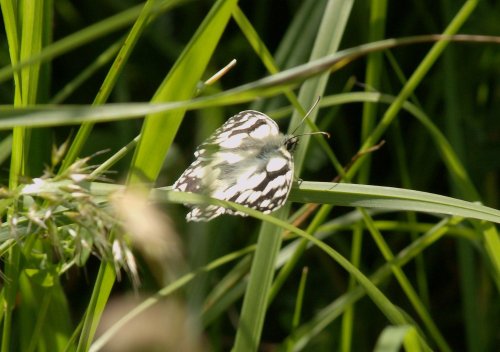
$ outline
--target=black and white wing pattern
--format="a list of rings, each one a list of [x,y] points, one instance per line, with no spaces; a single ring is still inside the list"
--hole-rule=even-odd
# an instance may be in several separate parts
[[[212,134],[206,141],[196,149],[194,162],[186,169],[173,186],[172,190],[204,194],[217,199],[235,202],[263,212],[269,213],[278,209],[285,203],[292,185],[294,168],[293,161],[293,152],[298,140],[295,136],[284,135],[280,132],[277,124],[265,114],[255,111],[243,111],[232,117]],[[244,213],[214,205],[197,205],[192,207],[186,217],[187,221],[208,221],[222,214],[245,215]]]

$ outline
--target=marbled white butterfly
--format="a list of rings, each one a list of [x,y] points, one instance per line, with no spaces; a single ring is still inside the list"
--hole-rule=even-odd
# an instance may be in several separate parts
[[[298,141],[299,136],[282,134],[279,130],[278,125],[268,116],[258,111],[248,110],[239,113],[232,117],[219,128],[202,144],[198,147],[194,154],[196,159],[183,173],[173,185],[173,190],[186,192],[201,193],[217,199],[235,202],[260,211],[267,214],[276,210],[283,206],[291,190],[294,172],[293,153]],[[229,214],[247,216],[244,213],[214,205],[194,205],[185,218],[189,221],[208,221],[223,214]]]

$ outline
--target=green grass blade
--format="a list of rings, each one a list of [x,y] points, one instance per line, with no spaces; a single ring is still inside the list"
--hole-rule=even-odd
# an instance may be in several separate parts
[[[369,39],[370,42],[382,39],[384,37],[386,21],[387,1],[383,0],[383,1],[372,2],[370,6],[370,16]],[[380,82],[383,70],[382,65],[382,53],[373,53],[368,56],[368,59],[366,69],[366,86],[365,91],[376,89],[380,88]],[[377,110],[377,105],[370,103],[364,103],[363,106],[362,125],[361,130],[361,140],[363,141],[371,134],[374,127]],[[370,163],[370,158],[368,155],[366,163],[360,171],[359,179],[359,183],[367,183],[369,177]]]
[[[481,226],[482,233],[484,237],[485,242],[485,248],[487,252],[492,263],[493,273],[493,277],[495,282],[497,286],[497,290],[500,291],[500,240],[498,232],[494,225],[490,223],[482,223]]]
[[[79,352],[87,352],[94,338],[96,330],[100,321],[100,318],[103,312],[109,297],[110,293],[115,281],[115,269],[112,264],[103,262],[100,268],[94,287],[99,289],[94,289],[84,317],[82,330],[76,351]]]
[[[292,320],[292,336],[294,330],[299,326],[301,313],[302,310],[305,291],[305,286],[307,278],[308,273],[308,269],[306,266],[302,271],[301,280],[300,278],[294,312]],[[287,351],[291,351],[293,344],[291,340],[287,345]]]
[[[205,71],[211,56],[230,18],[231,13],[236,5],[236,0],[224,1],[219,0],[213,7],[174,66],[165,79],[152,100],[153,103],[191,99],[195,93],[197,85]],[[184,115],[185,109],[171,112],[151,114],[146,117],[141,134],[141,138],[135,152],[131,168],[135,171],[130,176],[130,182],[140,182],[146,180],[150,183],[156,179],[166,155],[173,141]]]
[[[22,16],[22,32],[20,56],[21,60],[26,60],[36,55],[41,51],[42,45],[42,34],[43,32],[42,21],[44,17],[43,6],[44,0],[33,2],[25,1],[22,7],[23,11]],[[21,98],[24,105],[36,104],[37,98],[38,83],[40,67],[40,62],[26,67],[21,72],[21,83],[22,93]]]
[[[342,317],[341,335],[340,350],[346,352],[351,351],[352,347],[353,332],[354,320],[354,305],[349,305],[346,309]],[[353,233],[353,238],[351,246],[351,255],[350,260],[356,267],[360,267],[361,257],[362,244],[363,238],[362,233],[362,229],[360,225],[359,225],[354,228]],[[349,280],[348,292],[354,289],[356,285],[356,280],[352,277],[350,277]]]
[[[106,102],[114,87],[137,42],[141,36],[151,16],[156,0],[148,0],[145,4],[140,14],[123,43],[119,52],[107,74],[105,79],[97,95],[94,100],[93,105],[100,105]],[[84,123],[79,129],[77,134],[68,151],[59,171],[60,173],[65,171],[76,159],[79,155],[93,128],[93,123]]]
[[[12,134],[9,134],[0,141],[0,165],[4,163],[10,156],[12,149]],[[0,215],[1,213],[3,216],[3,211],[0,211]]]
[[[351,184],[336,184],[304,181],[298,188],[293,189],[290,196],[290,200],[299,202],[312,203],[333,204],[345,206],[360,206],[368,208],[378,208],[413,211],[460,216],[474,219],[483,220],[500,223],[500,211],[486,206],[457,199],[425,192],[387,187]]]
[[[299,187],[292,189],[289,200],[293,202],[332,204],[342,206],[390,209],[400,211],[412,211],[457,216],[500,223],[500,210],[491,208],[478,204],[440,195],[425,192],[388,187],[351,184],[338,184],[303,181]],[[219,201],[196,194],[172,191],[167,188],[154,189],[153,198],[159,197],[164,201],[179,203],[189,203],[196,201],[225,206],[234,207],[236,203]],[[251,209],[241,206],[241,211],[250,214]]]
[[[281,244],[280,229],[267,222],[261,226],[255,255],[250,272],[250,276],[241,311],[241,316],[233,351],[256,351],[259,345],[267,306],[267,302],[270,292],[272,278],[274,274],[274,266]],[[351,9],[351,1],[343,4],[331,0],[327,5],[321,23],[317,38],[310,59],[315,59],[336,52]],[[298,99],[301,106],[311,106],[318,96],[322,96],[328,79],[328,74],[306,82],[301,88]],[[309,138],[304,138],[295,153],[294,160],[296,175],[299,175]],[[295,110],[288,130],[293,131],[301,119],[300,111]],[[277,212],[277,216],[283,218],[288,210],[288,206]],[[314,122],[317,112],[312,112],[310,119]],[[336,33],[333,37],[330,33]]]
[[[250,272],[250,276],[244,296],[244,301],[235,341],[232,351],[256,351],[259,344],[267,306],[267,299],[269,295],[269,288],[273,279],[275,259],[281,244],[281,230],[269,222],[264,222],[261,226],[257,243],[256,251],[254,255]]]
[[[8,36],[13,40],[19,39],[17,28],[21,29],[20,38],[20,43],[8,43],[14,45],[10,49],[16,51],[19,47],[19,53],[11,52],[11,58],[18,54],[20,61],[30,58],[40,52],[42,44],[44,9],[43,1],[32,2],[24,1],[20,3],[13,1],[9,5],[3,1],[2,5],[6,5],[4,16],[12,28],[5,28],[12,33]],[[9,351],[11,347],[12,325],[13,311],[19,286],[18,281],[21,270],[20,266],[21,250],[18,246],[13,246],[9,251],[5,267],[5,272],[7,279],[4,288],[4,300],[1,304],[4,308],[2,339],[1,345],[2,351]],[[24,127],[16,127],[13,131],[12,151],[9,178],[9,188],[14,189],[18,186],[20,177],[24,176],[27,165],[30,136],[30,130]],[[40,65],[35,64],[22,70],[18,82],[19,86],[15,87],[14,106],[23,106],[36,103]]]

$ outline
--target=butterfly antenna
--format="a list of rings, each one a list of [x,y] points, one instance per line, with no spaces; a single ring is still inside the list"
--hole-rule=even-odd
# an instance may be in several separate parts
[[[315,135],[320,134],[326,136],[328,138],[330,138],[330,134],[328,132],[320,131],[316,131],[314,132],[310,132],[298,135],[294,135],[294,137],[300,137],[310,135]]]
[[[315,109],[319,102],[321,98],[319,95],[313,104],[296,128],[293,130],[292,135],[294,135],[298,128],[303,124],[306,119],[312,112]]]

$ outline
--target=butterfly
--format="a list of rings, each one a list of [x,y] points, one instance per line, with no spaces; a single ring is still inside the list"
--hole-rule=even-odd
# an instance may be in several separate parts
[[[195,159],[189,167],[185,170],[171,188],[175,191],[190,192],[204,194],[217,199],[231,201],[260,211],[266,214],[273,212],[284,205],[291,190],[294,176],[294,168],[293,153],[299,141],[299,136],[281,133],[275,121],[265,114],[254,110],[246,110],[235,115],[228,120],[197,148],[194,154]],[[185,218],[189,221],[209,221],[223,214],[228,214],[246,216],[245,213],[216,205],[202,205],[193,205]]]

